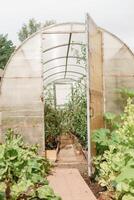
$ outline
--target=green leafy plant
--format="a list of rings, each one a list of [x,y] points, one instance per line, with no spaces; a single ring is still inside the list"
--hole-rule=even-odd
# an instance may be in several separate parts
[[[127,103],[127,99],[130,98],[133,100],[134,96],[134,89],[130,88],[119,88],[121,89],[117,89],[117,93],[119,93],[120,97],[120,105],[124,110],[124,106],[125,107]]]
[[[99,129],[93,132],[92,135],[92,141],[96,143],[96,151],[97,155],[100,154],[101,154],[106,150],[107,150],[109,145],[110,131],[109,129],[105,129],[101,128],[103,129]]]
[[[96,129],[98,130],[93,131],[92,136],[92,140],[95,144],[96,142],[96,154],[99,155],[103,154],[105,150],[107,150],[109,149],[109,145],[114,144],[119,140],[118,136],[115,131],[116,130],[120,127],[121,121],[121,115],[115,115],[114,113],[108,112],[104,114],[104,119],[106,128]]]
[[[113,113],[109,112],[106,112],[104,115],[104,119],[106,127],[106,128],[110,129],[110,131],[116,130],[116,129],[120,127],[121,117],[121,115],[117,115]]]
[[[62,108],[57,107],[55,104],[56,104],[54,100],[54,92],[52,86],[52,85],[49,87],[45,89],[45,130],[46,144],[47,148],[53,148],[57,142],[58,137],[62,134],[67,133],[72,133],[77,136],[80,142],[83,146],[85,148],[87,148],[87,108],[86,87],[86,82],[85,77],[82,77],[79,81],[74,84],[73,91],[69,96],[69,102]],[[83,43],[81,46],[81,50],[79,52],[76,48],[71,48],[73,54],[77,57],[79,57],[76,61],[77,64],[80,63],[86,68],[86,47]]]
[[[31,35],[36,32],[43,27],[46,27],[56,23],[56,21],[54,20],[46,20],[44,24],[41,23],[36,21],[34,18],[30,18],[32,19],[29,19],[28,23],[23,24],[23,25],[20,30],[18,34],[18,38],[20,42],[22,42]]]
[[[71,132],[76,135],[83,146],[86,147],[87,143],[87,106],[86,91],[86,87],[85,80],[83,79],[79,80],[75,85],[73,91],[72,98],[70,98],[70,100],[66,105],[64,111],[64,121],[66,125],[66,132]]]
[[[50,104],[46,103],[45,106],[45,139],[46,149],[54,149],[56,148],[58,143],[58,139],[59,137],[62,132],[62,111],[60,109],[56,108]]]
[[[122,96],[123,99],[124,97],[127,101],[128,98],[133,98],[134,96],[134,89],[124,88],[120,88],[122,89],[118,89],[118,91]]]
[[[1,35],[0,33],[0,69],[4,69],[5,66],[11,55],[15,49],[15,46],[14,46],[12,41],[10,40],[8,40],[8,35]]]
[[[9,129],[6,134],[5,142],[4,144],[0,144],[0,153],[1,151],[0,158],[0,199],[3,200],[23,200],[21,199],[30,200],[35,198],[33,197],[38,197],[38,199],[51,199],[49,200],[61,199],[57,197],[56,197],[54,193],[50,188],[49,190],[48,182],[46,178],[46,177],[50,170],[50,165],[48,161],[44,158],[38,155],[37,150],[38,150],[37,146],[29,146],[25,145],[21,136],[16,134],[10,129]],[[40,197],[41,190],[42,191],[44,191],[44,196]]]
[[[94,159],[94,164],[97,170],[97,173],[96,178],[102,186],[108,187],[106,188],[111,191],[116,191],[115,194],[115,198],[121,200],[125,200],[134,199],[134,104],[133,104],[131,99],[128,99],[127,105],[121,119],[121,123],[120,127],[116,129],[114,133],[116,137],[111,137],[108,140],[104,141],[108,143],[107,148],[105,151]],[[107,133],[105,137],[106,139],[107,137]],[[102,142],[101,140],[101,144],[103,144]],[[112,136],[112,133],[110,133],[111,135]],[[108,134],[109,136],[109,131]]]

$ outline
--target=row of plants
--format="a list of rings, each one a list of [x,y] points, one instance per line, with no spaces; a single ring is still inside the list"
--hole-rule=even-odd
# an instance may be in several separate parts
[[[60,109],[56,108],[52,105],[48,103],[45,103],[45,113],[44,111],[45,115],[44,119],[45,121],[45,148],[48,150],[52,149],[56,149],[59,141],[59,136],[61,135],[62,131],[62,111]]]
[[[46,149],[55,149],[59,140],[60,135],[63,134],[74,133],[72,134],[76,135],[83,147],[86,148],[87,144],[87,108],[86,91],[85,80],[81,79],[74,85],[73,89],[73,93],[69,95],[69,102],[62,107],[55,107],[53,99],[54,98],[51,91],[46,92],[45,113],[45,118],[44,116],[45,124],[45,137]]]
[[[86,82],[85,78],[81,78],[73,87],[73,91],[69,96],[69,102],[61,108],[56,106],[54,100],[54,94],[53,85],[49,86],[45,90],[45,129],[46,147],[47,149],[51,149],[55,148],[59,138],[61,134],[74,133],[72,134],[76,135],[80,142],[84,148],[87,148],[87,109],[86,88]],[[83,45],[82,43],[80,51],[72,47],[71,50],[73,55],[77,57],[78,57],[78,59],[76,59],[76,64],[81,64],[86,70],[86,47],[84,43]],[[81,59],[79,59],[80,56]]]
[[[38,147],[36,146],[29,146],[25,144],[24,143],[22,136],[19,135],[14,133],[11,129],[9,129],[6,134],[5,139],[5,143],[1,144],[0,145],[0,200],[38,200],[36,199],[43,200],[60,200],[61,198],[55,195],[53,190],[49,185],[48,181],[47,180],[47,176],[50,171],[50,164],[47,159],[44,158],[38,155]]]
[[[65,105],[64,112],[64,121],[66,132],[70,132],[74,134],[77,137],[84,148],[87,148],[87,106],[86,91],[86,87],[85,80],[86,79],[82,78],[74,85],[72,96],[70,98],[69,102]]]
[[[96,144],[96,152],[97,154],[93,161],[95,169],[94,175],[96,179],[102,187],[109,191],[109,194],[112,194],[112,199],[121,200],[134,200],[134,106],[132,96],[133,90],[121,89],[121,94],[124,98],[125,101],[128,96],[132,97],[127,100],[127,104],[122,114],[118,116],[112,113],[106,113],[104,117],[106,124],[106,128],[97,130],[93,134],[92,139]],[[122,92],[125,91],[125,94]]]
[[[44,115],[45,133],[45,147],[47,150],[56,149],[59,141],[59,136],[61,135],[62,131],[62,109],[59,108],[55,105],[53,85],[49,85],[48,88],[45,89],[45,98]]]

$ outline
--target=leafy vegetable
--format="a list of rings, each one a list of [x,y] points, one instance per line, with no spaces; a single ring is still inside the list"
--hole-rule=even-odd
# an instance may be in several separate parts
[[[9,129],[6,134],[5,142],[4,144],[0,144],[0,153],[1,151],[0,158],[0,199],[3,200],[17,200],[24,199],[29,200],[36,196],[37,190],[39,186],[41,188],[40,189],[48,191],[49,185],[48,187],[48,182],[46,179],[46,177],[50,170],[50,165],[48,161],[44,158],[38,155],[37,150],[38,152],[38,150],[37,146],[29,146],[25,145],[23,141],[22,136],[16,134],[10,129]],[[52,189],[50,193],[49,191],[49,199],[53,200],[56,197]],[[42,199],[46,198],[45,194]]]
[[[125,109],[121,119],[121,123],[119,127],[114,130],[114,132],[113,132],[98,130],[93,138],[97,145],[98,145],[99,143],[100,147],[106,146],[106,149],[99,154],[95,159],[94,157],[94,163],[96,170],[96,178],[102,186],[106,186],[108,190],[112,191],[116,189],[116,199],[123,200],[125,200],[134,199],[134,104],[133,104],[131,99],[128,99],[126,108]]]

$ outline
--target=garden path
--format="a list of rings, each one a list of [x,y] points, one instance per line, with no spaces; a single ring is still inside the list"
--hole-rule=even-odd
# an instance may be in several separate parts
[[[52,186],[55,192],[56,193],[61,196],[63,200],[96,200],[96,199],[92,192],[80,174],[78,170],[78,169],[73,168],[69,169],[65,168],[55,168],[54,171],[53,175],[49,176],[48,181],[49,179],[50,185],[51,186]]]
[[[84,180],[82,176],[87,176],[87,162],[85,158],[82,153],[75,148],[76,145],[74,143],[70,144],[70,142],[67,142],[60,150],[57,161],[56,167],[54,168],[53,175],[49,176],[48,179],[50,181],[50,185],[53,187],[54,191],[62,197],[62,200],[96,200],[96,198]]]

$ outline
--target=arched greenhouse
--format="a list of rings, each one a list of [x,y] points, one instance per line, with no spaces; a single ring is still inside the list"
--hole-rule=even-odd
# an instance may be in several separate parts
[[[12,128],[20,132],[24,137],[26,141],[32,144],[39,143],[42,149],[45,149],[44,128],[44,121],[45,89],[51,87],[53,88],[53,92],[55,95],[55,104],[59,104],[66,100],[65,96],[73,87],[75,83],[82,79],[86,80],[87,96],[87,119],[88,141],[90,138],[90,131],[104,126],[103,121],[103,112],[111,112],[120,113],[122,108],[119,103],[119,99],[120,97],[117,90],[121,88],[134,88],[134,55],[130,49],[121,40],[111,33],[97,26],[89,16],[87,18],[85,23],[66,23],[53,25],[42,29],[31,36],[27,39],[18,47],[10,58],[5,68],[3,78],[2,76],[0,87],[0,129],[1,139],[3,139],[4,131],[8,128]]]

